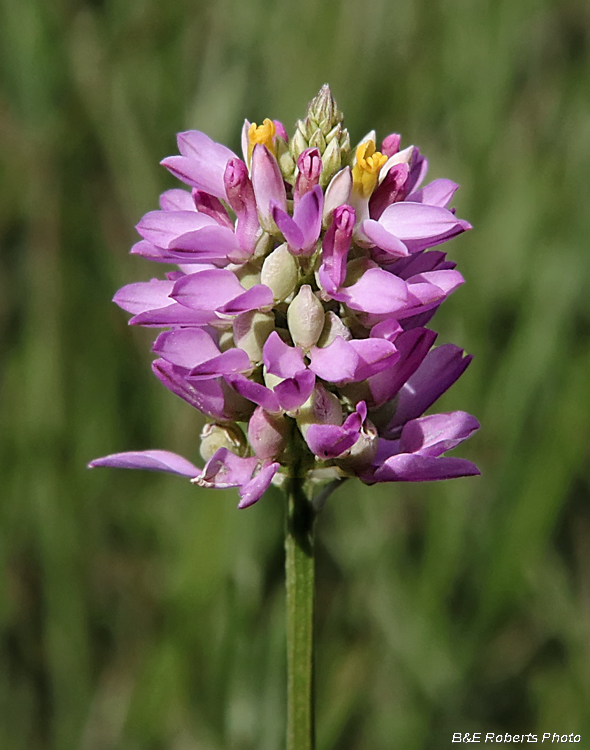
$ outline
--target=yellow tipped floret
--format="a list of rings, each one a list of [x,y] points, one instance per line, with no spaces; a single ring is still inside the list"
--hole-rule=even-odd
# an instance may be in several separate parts
[[[368,198],[372,193],[377,183],[379,172],[387,160],[387,156],[375,150],[375,144],[371,139],[360,144],[356,150],[356,163],[352,171],[353,182],[353,186],[356,192],[364,198]]]
[[[249,127],[248,132],[248,155],[251,159],[252,152],[256,144],[261,144],[267,147],[270,152],[275,155],[275,149],[273,141],[276,131],[275,125],[272,120],[265,118],[261,126],[257,126],[256,123],[252,123]]]

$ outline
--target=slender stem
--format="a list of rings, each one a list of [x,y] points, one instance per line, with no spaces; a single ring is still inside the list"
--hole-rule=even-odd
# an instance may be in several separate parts
[[[314,511],[303,490],[301,478],[292,477],[288,486],[288,509],[285,544],[286,554],[288,690],[287,721],[287,750],[315,750],[315,737],[313,694],[313,617],[314,595],[314,544],[313,539]]]

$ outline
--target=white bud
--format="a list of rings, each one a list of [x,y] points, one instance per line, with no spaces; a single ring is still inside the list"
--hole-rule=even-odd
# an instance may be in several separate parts
[[[261,282],[260,271],[254,266],[248,263],[240,267],[234,271],[235,274],[244,288],[247,290]]]
[[[273,293],[274,301],[280,301],[285,300],[295,289],[298,279],[298,265],[296,259],[289,251],[286,243],[283,243],[267,256],[263,264],[260,277],[260,281],[271,289]]]
[[[217,450],[223,447],[228,449],[237,455],[243,457],[247,455],[248,451],[248,446],[244,433],[238,425],[223,425],[215,423],[206,423],[201,434],[201,440],[200,453],[203,459],[207,461],[215,454]]]
[[[326,312],[324,325],[320,336],[317,342],[317,346],[321,348],[326,347],[334,341],[337,336],[341,337],[346,341],[350,340],[352,336],[351,332],[338,316],[333,311]]]
[[[258,311],[249,311],[236,317],[233,326],[233,337],[236,346],[240,348],[246,352],[253,363],[258,363],[262,361],[262,349],[269,335],[274,329],[275,322],[273,313],[265,313]]]
[[[321,303],[312,291],[310,285],[303,285],[294,299],[289,306],[287,314],[288,327],[295,345],[307,350],[314,346],[318,339],[324,326],[324,311]]]

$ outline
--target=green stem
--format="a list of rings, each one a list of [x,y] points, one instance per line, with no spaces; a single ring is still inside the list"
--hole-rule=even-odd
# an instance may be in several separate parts
[[[314,544],[313,539],[314,511],[303,490],[301,478],[292,477],[288,487],[288,511],[285,543],[286,555],[288,690],[287,713],[287,750],[313,750],[315,745],[314,707],[313,702],[313,617],[314,595]]]

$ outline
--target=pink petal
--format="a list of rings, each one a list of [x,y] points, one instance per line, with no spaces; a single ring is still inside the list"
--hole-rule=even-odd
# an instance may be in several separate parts
[[[447,209],[422,203],[414,203],[407,201],[402,201],[388,206],[380,217],[379,222],[386,230],[403,241],[410,240],[430,239],[442,235],[460,225],[460,221]]]
[[[447,179],[437,179],[427,185],[423,188],[407,196],[408,201],[446,208],[452,199],[454,194],[459,187],[459,185]]]
[[[270,485],[274,476],[280,468],[280,463],[274,462],[265,466],[250,480],[240,488],[240,501],[237,508],[242,509],[250,506],[259,500]]]
[[[273,297],[272,290],[264,284],[258,284],[218,308],[219,314],[238,315],[253,310],[257,310],[272,307],[273,301]]]
[[[171,297],[182,305],[195,310],[215,310],[229,302],[245,292],[244,288],[232,271],[221,269],[203,271],[185,276],[176,282],[171,293]]]
[[[418,453],[422,455],[437,456],[455,447],[468,438],[479,429],[480,425],[474,417],[463,411],[457,411],[449,413],[436,414],[412,420],[403,427],[400,440],[400,451],[404,453]]]
[[[252,366],[246,352],[238,348],[232,348],[208,360],[202,362],[194,367],[191,371],[189,376],[191,381],[211,379],[223,375],[228,375],[245,372],[251,370]]]
[[[292,411],[300,408],[307,400],[311,396],[316,380],[314,373],[309,370],[302,370],[293,377],[287,378],[275,386],[273,390],[278,399],[281,408],[286,411]]]
[[[167,211],[196,211],[195,204],[191,192],[181,189],[171,189],[161,194],[159,202],[162,210]]]
[[[481,474],[478,468],[468,460],[452,457],[432,457],[406,453],[394,456],[386,460],[374,473],[372,479],[377,482],[400,481],[433,481]]]
[[[262,407],[267,411],[277,413],[281,411],[281,406],[277,397],[273,391],[265,386],[249,379],[239,373],[234,375],[230,375],[226,378],[238,394],[245,398]]]
[[[160,334],[152,347],[152,351],[173,364],[190,369],[219,355],[220,351],[210,335],[204,330],[197,328],[182,328]]]
[[[393,257],[404,257],[408,255],[409,251],[405,244],[393,233],[387,229],[378,221],[371,219],[366,219],[360,223],[359,230],[362,236],[364,234],[370,241]]]
[[[194,482],[204,487],[222,489],[244,485],[250,480],[258,462],[258,458],[241,458],[225,448],[220,448],[206,464],[202,472],[194,478]]]
[[[135,469],[141,469],[171,473],[190,477],[194,477],[201,471],[187,460],[176,454],[161,450],[147,450],[149,451],[128,452],[113,454],[92,461],[88,464],[89,468],[104,467]]]
[[[348,305],[351,309],[376,314],[393,314],[402,310],[408,305],[408,289],[406,283],[393,274],[379,268],[369,268],[355,284],[347,287],[342,287],[337,293],[331,294],[335,299]]]
[[[313,347],[311,351],[311,362],[308,368],[319,377],[329,382],[337,383],[350,382],[354,380],[359,362],[359,357],[354,348],[340,336],[336,336],[333,342],[324,348]]]
[[[168,280],[153,279],[148,282],[138,282],[127,285],[118,290],[112,300],[120,307],[128,312],[136,315],[145,311],[159,308],[167,306],[173,302],[169,296],[175,283]]]
[[[253,150],[251,168],[251,178],[259,214],[262,222],[268,226],[272,224],[271,201],[275,201],[283,212],[287,212],[287,199],[283,179],[276,160],[264,145],[256,144]]]
[[[301,348],[299,347],[291,347],[282,340],[276,331],[273,331],[268,338],[263,347],[263,362],[268,372],[279,377],[286,378],[292,377],[298,373],[306,369]]]

